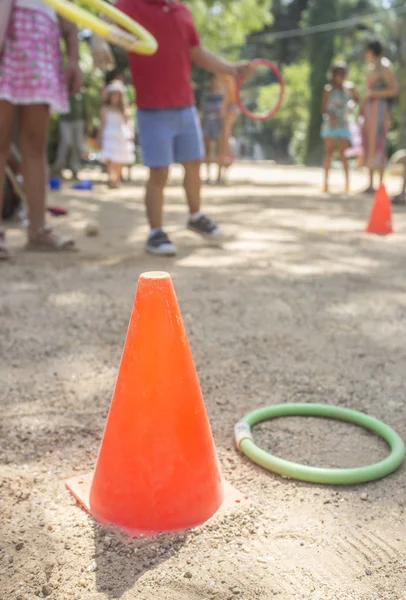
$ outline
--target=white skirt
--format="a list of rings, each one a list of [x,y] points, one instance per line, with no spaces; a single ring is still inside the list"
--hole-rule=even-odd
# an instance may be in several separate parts
[[[123,128],[117,129],[107,127],[103,133],[102,140],[101,158],[103,162],[107,162],[111,161],[125,165],[132,165],[135,161],[135,151],[134,142],[128,139],[128,136]]]

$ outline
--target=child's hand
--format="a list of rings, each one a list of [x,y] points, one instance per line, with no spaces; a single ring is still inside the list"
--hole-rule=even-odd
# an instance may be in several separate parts
[[[366,101],[376,99],[376,94],[374,90],[367,90],[364,95],[363,100]]]
[[[109,45],[106,41],[96,35],[92,35],[90,42],[90,47],[95,68],[99,68],[103,71],[106,71],[115,67],[115,60]]]
[[[71,95],[75,95],[81,90],[83,79],[83,75],[81,70],[77,62],[69,62],[66,71],[68,88]]]
[[[254,68],[250,62],[248,61],[240,61],[235,64],[235,76],[245,80],[246,79],[250,77],[254,70]]]

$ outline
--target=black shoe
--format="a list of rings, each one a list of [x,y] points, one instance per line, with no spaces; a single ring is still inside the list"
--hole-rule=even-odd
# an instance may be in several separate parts
[[[162,230],[158,230],[148,238],[146,246],[146,251],[151,254],[165,256],[176,256],[176,247],[170,240],[166,233]]]
[[[406,195],[402,193],[398,195],[393,197],[392,198],[392,204],[397,205],[405,205],[406,203]]]
[[[221,241],[224,237],[223,233],[214,221],[213,221],[203,213],[199,218],[195,220],[189,219],[187,224],[187,228],[191,231],[200,235],[206,239],[212,240],[216,240]]]

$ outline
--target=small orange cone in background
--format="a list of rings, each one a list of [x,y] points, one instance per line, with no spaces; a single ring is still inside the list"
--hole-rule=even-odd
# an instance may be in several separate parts
[[[212,435],[193,360],[171,278],[166,272],[143,273],[140,277],[115,388],[94,474],[82,477],[75,477],[65,482],[68,488],[82,505],[100,522],[116,525],[133,537],[140,535],[153,535],[160,532],[185,529],[202,523],[214,515],[223,503],[224,488]],[[240,501],[234,493],[236,502]]]
[[[370,233],[381,235],[385,235],[393,233],[392,220],[392,214],[391,201],[388,195],[384,184],[381,184],[377,190],[373,206],[372,207],[366,231]]]

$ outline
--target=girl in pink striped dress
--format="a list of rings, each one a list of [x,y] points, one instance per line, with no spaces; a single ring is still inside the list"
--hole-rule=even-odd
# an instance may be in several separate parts
[[[73,94],[81,87],[81,74],[78,65],[78,45],[76,28],[65,21],[58,19],[53,9],[40,0],[0,0],[5,6],[7,23],[0,38],[0,259],[9,257],[1,220],[5,167],[12,137],[15,112],[18,108],[19,140],[22,157],[22,168],[29,211],[28,248],[40,250],[64,250],[73,248],[73,240],[52,231],[45,223],[45,212],[47,169],[47,158],[46,154],[48,122],[51,111],[61,113],[68,112],[68,86]],[[68,59],[67,69],[64,68],[60,47],[61,35],[66,41]]]

